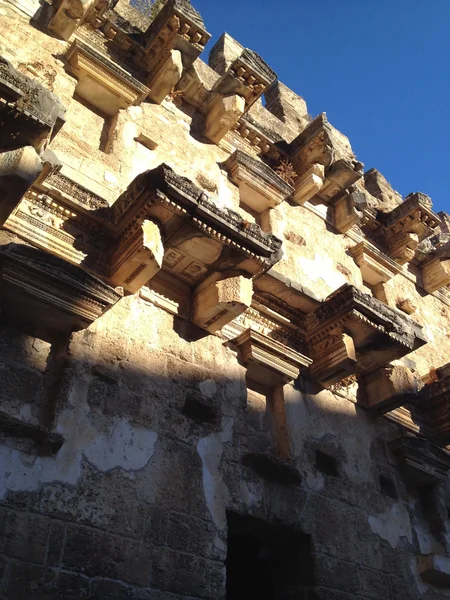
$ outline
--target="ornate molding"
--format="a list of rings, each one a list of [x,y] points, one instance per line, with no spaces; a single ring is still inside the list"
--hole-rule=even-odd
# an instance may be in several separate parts
[[[417,487],[435,484],[446,479],[450,466],[450,454],[426,439],[422,437],[409,434],[405,434],[387,443],[388,447],[398,462],[399,467],[407,482]]]

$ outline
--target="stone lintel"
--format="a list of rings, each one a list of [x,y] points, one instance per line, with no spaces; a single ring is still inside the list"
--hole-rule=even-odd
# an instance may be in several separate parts
[[[0,292],[2,299],[2,310],[8,316],[31,325],[45,337],[49,333],[68,332],[86,327],[120,299],[121,295],[112,288],[82,269],[44,251],[25,245],[12,243],[0,248],[1,281]]]
[[[385,283],[395,276],[396,271],[390,263],[387,257],[383,257],[382,253],[372,246],[363,241],[348,249],[355,261],[360,268],[362,276],[364,282],[370,286],[375,286],[382,283]]]
[[[370,410],[383,414],[407,403],[412,402],[418,399],[419,388],[417,380],[409,368],[403,365],[391,365],[376,370],[361,377],[358,382],[360,383],[359,394],[361,397],[359,400],[363,406]]]
[[[131,35],[132,40],[137,43],[134,53],[134,58],[136,65],[148,74],[147,86],[154,90],[155,98],[162,96],[162,81],[166,78],[170,79],[171,86],[167,93],[177,84],[183,73],[187,71],[203,50],[210,37],[200,15],[193,7],[188,0],[168,0],[144,34]],[[181,56],[182,70],[177,81],[175,76],[179,69],[179,60]],[[173,55],[172,51],[177,51]]]
[[[265,335],[249,328],[232,340],[232,343],[238,347],[241,359],[247,366],[248,374],[251,378],[259,373],[261,369],[270,373],[270,379],[273,385],[279,384],[281,380],[286,383],[296,379],[299,375],[301,370],[311,364],[312,360],[304,355]],[[267,375],[264,380],[267,382]]]
[[[164,253],[164,249],[162,240],[160,230],[157,224],[148,220],[144,220],[140,227],[130,237],[126,235],[112,259],[110,277],[112,282],[118,286],[122,286],[133,293],[138,291],[161,269]]]
[[[75,40],[70,47],[66,55],[70,71],[78,78],[76,93],[87,102],[109,116],[113,116],[121,109],[125,109],[132,105],[139,105],[149,93],[149,89],[105,56],[90,47],[79,40]]]
[[[422,280],[424,289],[429,293],[433,293],[441,288],[450,284],[450,259],[444,258],[437,258],[437,257],[422,265]]]
[[[245,99],[236,94],[225,97],[217,93],[209,104],[205,122],[205,127],[204,134],[211,142],[219,143],[225,137],[227,133],[235,127],[245,110]]]
[[[212,333],[219,331],[222,327],[244,312],[251,304],[253,292],[252,280],[242,276],[238,276],[213,282],[211,285],[203,288],[194,295],[193,322],[202,328]]]
[[[423,437],[410,434],[404,434],[393,440],[388,443],[388,447],[396,459],[399,467],[406,481],[413,486],[418,487],[433,485],[446,479],[450,466],[450,456],[448,452],[440,448]]]
[[[450,559],[449,557],[436,554],[431,554],[427,555],[418,556],[417,565],[418,571],[421,577],[425,582],[438,587],[446,588],[450,588]]]
[[[325,167],[319,163],[314,163],[307,167],[297,178],[295,182],[295,190],[293,196],[293,200],[299,205],[303,205],[319,193],[323,185],[325,174]]]
[[[426,343],[421,327],[410,318],[397,309],[393,309],[377,299],[362,292],[353,286],[345,285],[329,296],[316,310],[305,317],[306,336],[314,362],[310,371],[324,384],[333,383],[348,375],[349,358],[353,359],[352,373],[367,374],[387,365],[392,361],[408,354]],[[343,362],[346,366],[340,371],[338,362]],[[334,380],[328,374],[328,363]]]
[[[293,193],[293,188],[278,175],[266,164],[237,149],[224,163],[233,182],[239,186],[240,196],[240,200],[254,211],[260,213],[269,208],[274,208]]]

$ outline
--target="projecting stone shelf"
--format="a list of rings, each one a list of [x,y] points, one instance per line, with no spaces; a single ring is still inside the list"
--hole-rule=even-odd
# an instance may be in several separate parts
[[[345,377],[351,374],[365,375],[385,366],[395,359],[403,357],[426,343],[426,339],[420,326],[399,310],[391,308],[375,298],[363,293],[353,286],[345,285],[331,295],[312,313],[305,317],[306,334],[311,356],[314,361],[310,369],[312,376],[326,386],[340,381]]]
[[[82,269],[46,252],[26,245],[10,243],[0,248],[0,295],[2,302],[2,312],[6,317],[28,324],[36,331],[41,332],[45,339],[49,333],[67,332],[87,327],[110,307],[122,297],[119,293]]]
[[[139,105],[149,93],[149,89],[105,56],[79,40],[75,40],[70,47],[66,55],[70,71],[78,78],[76,93],[87,102],[108,116],[113,116],[121,109],[125,109],[132,105]]]
[[[6,437],[22,440],[31,440],[38,448],[41,455],[53,455],[57,453],[64,443],[64,439],[62,435],[56,432],[52,432],[41,426],[25,422],[0,410],[0,434]]]
[[[421,266],[423,286],[428,293],[432,293],[445,286],[450,285],[450,234],[446,233],[440,233],[423,241],[417,248],[416,259]]]
[[[398,438],[389,442],[389,448],[397,460],[400,469],[407,482],[416,487],[426,486],[435,484],[446,479],[450,466],[450,457],[449,453],[422,437],[415,436],[411,434],[404,434]]]
[[[385,283],[391,279],[396,275],[397,271],[389,258],[385,256],[373,246],[365,242],[360,242],[349,249],[350,254],[352,255],[356,263],[360,268],[363,281],[370,286],[375,286],[379,284]]]
[[[257,332],[250,328],[231,341],[238,347],[241,359],[247,366],[248,375],[255,380],[267,380],[267,375],[261,375],[261,370],[269,372],[272,383],[287,382],[297,379],[302,369],[308,367],[312,361],[306,356],[267,336]]]
[[[235,184],[239,186],[240,200],[254,211],[260,214],[267,209],[276,207],[293,193],[293,188],[264,163],[237,149],[225,162],[224,165],[228,171],[231,179]]]

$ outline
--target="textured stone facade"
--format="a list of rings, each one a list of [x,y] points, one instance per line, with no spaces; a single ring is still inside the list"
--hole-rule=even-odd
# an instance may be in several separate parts
[[[450,595],[450,369],[450,241],[447,214],[434,214],[429,197],[417,192],[403,199],[375,168],[365,172],[347,138],[322,115],[310,118],[304,99],[286,87],[261,57],[226,34],[213,45],[208,65],[199,58],[210,36],[200,15],[187,0],[168,0],[152,22],[123,2],[64,0],[0,0],[0,598],[7,600],[97,599],[182,600],[439,600]]]

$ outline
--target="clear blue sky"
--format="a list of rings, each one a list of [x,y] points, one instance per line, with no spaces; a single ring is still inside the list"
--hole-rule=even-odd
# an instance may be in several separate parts
[[[306,99],[310,115],[326,112],[331,123],[349,137],[355,152],[367,170],[375,166],[403,196],[414,191],[422,191],[432,197],[435,211],[444,210],[450,213],[450,0],[223,0],[191,0],[195,7],[199,10],[212,37],[207,52],[225,30],[242,44],[258,52],[277,73],[281,81]]]

